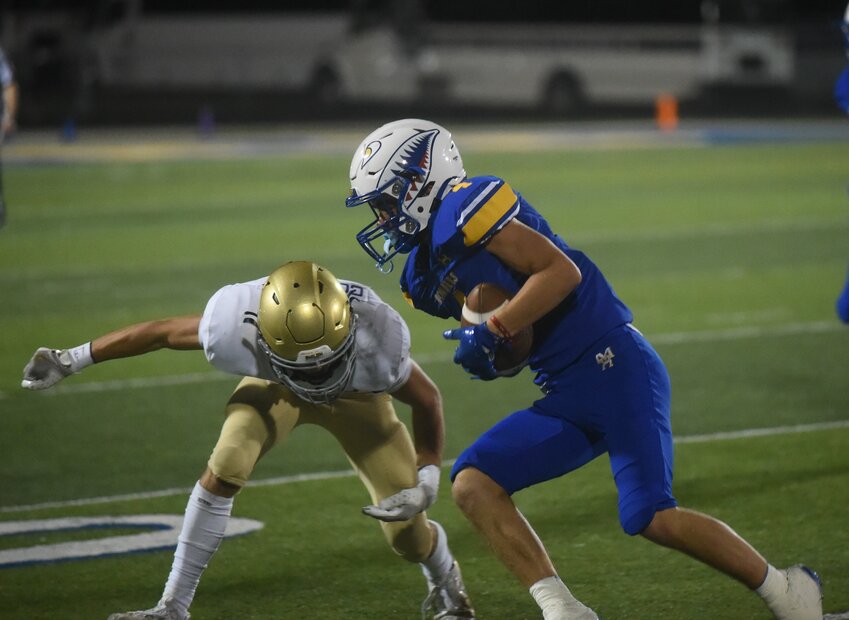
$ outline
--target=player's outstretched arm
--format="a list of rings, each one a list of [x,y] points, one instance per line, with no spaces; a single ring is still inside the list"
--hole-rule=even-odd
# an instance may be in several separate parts
[[[384,521],[404,521],[427,509],[436,500],[440,477],[440,467],[444,442],[444,423],[441,394],[433,382],[414,361],[410,377],[401,388],[394,392],[393,396],[411,407],[414,442],[417,455],[418,481],[416,487],[405,489],[380,501],[377,506],[371,505],[362,508],[365,514]]]
[[[198,333],[201,315],[175,317],[135,324],[103,335],[90,342],[68,349],[56,349],[41,347],[37,349],[23,371],[22,387],[34,390],[45,389],[97,362],[139,355],[164,348],[183,350],[202,349]]]

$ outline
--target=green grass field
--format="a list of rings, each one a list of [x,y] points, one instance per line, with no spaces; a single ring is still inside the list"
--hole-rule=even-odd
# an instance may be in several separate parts
[[[69,347],[130,322],[202,311],[208,297],[222,284],[260,277],[289,259],[321,261],[338,275],[368,283],[404,314],[412,329],[414,353],[444,391],[447,421],[446,458],[452,459],[484,429],[537,396],[529,374],[492,383],[471,382],[451,361],[451,348],[439,335],[447,324],[413,311],[401,300],[396,277],[380,275],[353,239],[368,214],[343,208],[349,156],[359,137],[335,154],[289,154],[189,160],[107,161],[7,165],[3,173],[10,220],[0,234],[0,423],[0,522],[59,517],[183,513],[186,493],[75,504],[73,500],[180,489],[193,485],[217,437],[225,401],[237,380],[210,369],[202,354],[166,351],[94,367],[43,394],[20,389],[21,369],[37,346]],[[566,239],[596,260],[665,360],[673,381],[673,428],[677,437],[675,493],[681,504],[723,518],[779,566],[805,561],[823,577],[827,612],[849,611],[849,329],[837,322],[833,307],[849,262],[849,204],[847,198],[849,143],[821,141],[608,149],[463,149],[468,172],[501,174],[542,212]],[[225,541],[202,581],[192,611],[197,620],[416,618],[425,587],[418,568],[393,557],[373,521],[359,513],[368,496],[353,476],[245,488],[237,499],[233,515],[263,521],[264,530]],[[746,589],[696,562],[622,533],[617,522],[615,489],[604,457],[572,475],[519,493],[514,499],[541,535],[567,584],[607,620],[767,619],[766,607]],[[0,619],[102,619],[115,610],[146,608],[156,602],[171,564],[170,550],[116,557],[0,569]],[[534,601],[495,560],[452,503],[445,469],[440,497],[429,513],[446,527],[480,620],[539,619]],[[258,465],[255,480],[347,469],[347,462],[330,437],[305,427]],[[92,536],[71,533],[0,537],[0,550]],[[462,150],[464,129],[454,128]]]

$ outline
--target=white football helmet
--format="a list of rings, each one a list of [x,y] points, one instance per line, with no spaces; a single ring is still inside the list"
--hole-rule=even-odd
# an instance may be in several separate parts
[[[376,218],[357,234],[357,240],[367,253],[376,260],[378,269],[387,272],[392,270],[391,258],[400,253],[408,253],[413,249],[417,235],[425,229],[446,188],[463,180],[466,175],[461,157],[449,131],[436,123],[419,119],[403,119],[382,126],[367,136],[354,153],[350,168],[351,196],[345,201],[348,208],[368,203]],[[374,248],[373,243],[377,240],[383,240],[382,247]]]
[[[258,320],[260,347],[268,357],[272,368],[278,379],[298,396],[313,403],[330,403],[346,389],[354,371],[356,353],[355,340],[356,317],[351,310],[349,299],[345,290],[331,272],[313,262],[295,261],[279,267],[268,278],[261,292]]]

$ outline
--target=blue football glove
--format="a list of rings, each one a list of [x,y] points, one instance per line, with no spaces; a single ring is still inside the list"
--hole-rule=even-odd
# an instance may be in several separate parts
[[[491,380],[500,376],[494,365],[495,353],[503,339],[488,329],[485,322],[477,325],[447,330],[442,334],[445,339],[459,341],[454,357],[454,362],[462,366],[465,371],[483,380]]]

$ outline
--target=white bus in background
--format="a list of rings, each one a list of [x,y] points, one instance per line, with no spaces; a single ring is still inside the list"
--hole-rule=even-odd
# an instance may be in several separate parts
[[[350,11],[254,13],[249,0],[223,14],[206,7],[190,13],[146,12],[142,0],[101,0],[89,3],[85,23],[63,30],[55,24],[56,11],[23,11],[7,20],[22,61],[37,55],[27,47],[33,41],[54,41],[54,55],[76,49],[78,80],[86,86],[173,90],[205,89],[250,91],[259,89],[311,93],[320,104],[337,105],[346,102],[436,103],[452,106],[505,107],[540,107],[564,114],[586,102],[615,103],[651,103],[662,93],[684,99],[698,95],[704,88],[719,85],[739,87],[790,86],[794,77],[794,43],[785,14],[788,0],[682,0],[674,4],[686,17],[672,23],[653,23],[633,18],[640,6],[653,7],[651,0],[631,0],[625,20],[621,10],[605,10],[621,3],[575,3],[576,10],[591,11],[579,21],[450,21],[428,18],[423,0],[352,1]],[[560,13],[566,15],[573,5],[561,4]],[[73,41],[55,43],[73,31]],[[37,6],[48,7],[52,0],[43,0]]]
[[[707,85],[750,87],[789,87],[795,78],[795,38],[790,26],[792,22],[788,0],[704,0],[701,5],[703,23],[701,38],[703,79]]]
[[[303,13],[288,14],[279,12],[218,14],[209,12],[177,14],[145,14],[139,10],[140,0],[112,0],[113,7],[127,6],[128,12],[120,19],[112,20],[110,25],[93,29],[90,38],[91,69],[97,82],[105,86],[180,89],[261,89],[294,90],[305,88],[312,78],[317,60],[327,50],[346,37],[349,19],[344,13],[317,14]]]
[[[201,1],[194,10],[147,11],[144,0],[42,0],[34,1],[24,0],[12,9],[0,9],[3,27],[0,39],[16,59],[25,78],[48,65],[62,65],[63,71],[75,73],[67,77],[92,86],[173,91],[199,89],[222,90],[303,90],[311,83],[319,58],[346,38],[350,28],[350,15],[342,10],[292,12],[266,8],[264,12],[251,10],[256,2],[212,3],[207,8]]]
[[[791,87],[794,77],[794,42],[789,20],[787,0],[682,0],[681,4],[691,6],[690,19],[674,23],[653,23],[649,21],[621,21],[619,12],[598,13],[593,20],[581,23],[564,21],[529,22],[513,21],[455,23],[431,20],[418,35],[422,43],[411,48],[386,22],[354,33],[322,61],[313,81],[318,94],[325,99],[413,101],[417,99],[480,106],[538,106],[563,113],[587,102],[636,104],[652,102],[663,93],[683,99],[693,97],[711,87],[757,88],[764,87]]]
[[[586,101],[614,103],[636,103],[653,100],[660,93],[670,93],[682,98],[697,94],[702,84],[701,70],[700,31],[698,26],[645,26],[625,28],[615,25],[586,25],[481,23],[477,24],[433,24],[429,31],[427,43],[412,54],[405,55],[389,28],[375,29],[348,40],[326,60],[321,69],[318,92],[325,100],[334,97],[356,100],[439,101],[455,105],[527,107],[537,106],[566,111]],[[398,49],[381,60],[378,50]]]

